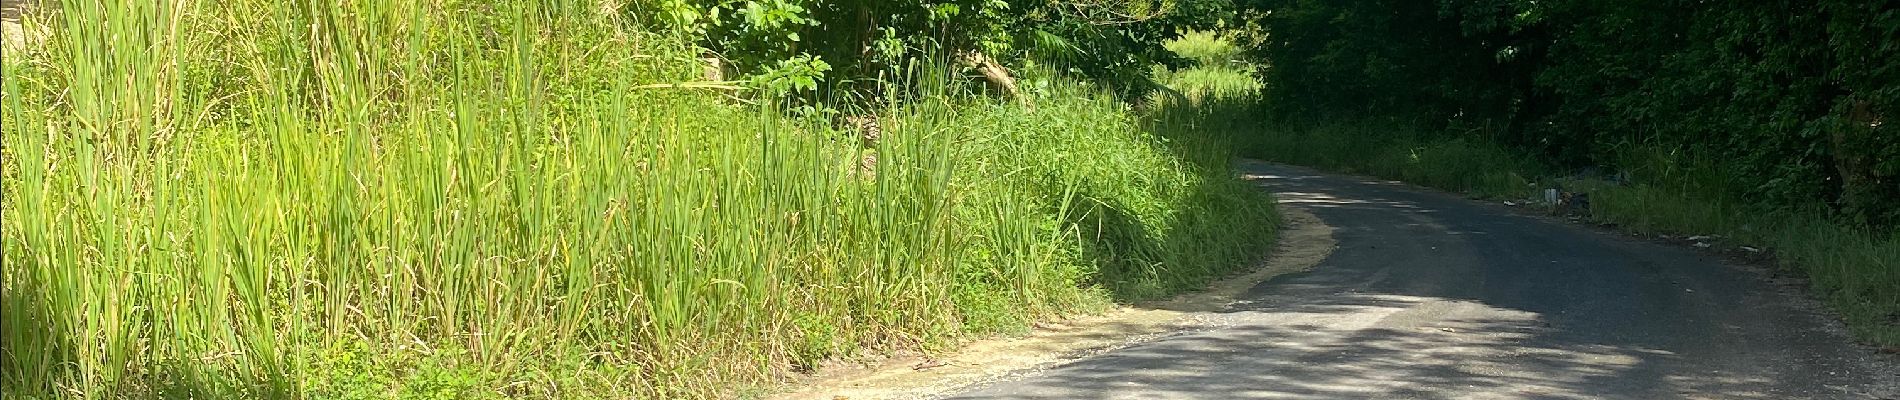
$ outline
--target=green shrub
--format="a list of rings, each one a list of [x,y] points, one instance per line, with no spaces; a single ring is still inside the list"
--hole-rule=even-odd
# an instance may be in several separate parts
[[[1199,67],[1217,68],[1241,62],[1243,51],[1231,38],[1214,31],[1190,31],[1177,38],[1163,42],[1163,47],[1180,57],[1195,61]]]

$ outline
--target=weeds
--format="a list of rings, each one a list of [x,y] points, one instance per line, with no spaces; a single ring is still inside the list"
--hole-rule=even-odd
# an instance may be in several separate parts
[[[1165,42],[1164,46],[1181,57],[1192,61],[1193,65],[1185,68],[1170,69],[1157,65],[1153,74],[1157,82],[1176,91],[1187,99],[1197,102],[1213,99],[1234,102],[1245,102],[1257,96],[1262,86],[1254,76],[1255,67],[1241,59],[1242,51],[1230,38],[1217,33],[1201,31],[1185,33],[1182,37]],[[1234,109],[1240,113],[1249,113],[1255,110]]]

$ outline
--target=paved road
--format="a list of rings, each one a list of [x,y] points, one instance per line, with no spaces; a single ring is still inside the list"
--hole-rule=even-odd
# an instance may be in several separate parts
[[[1250,163],[1242,168],[1286,203],[1309,210],[1337,229],[1338,248],[1312,271],[1279,277],[1257,286],[1228,312],[1211,315],[1206,328],[1128,347],[957,395],[967,399],[1240,398],[1340,399],[1383,398],[1454,399],[1664,399],[1668,398],[1773,399],[1801,398],[1834,399],[1888,398],[1896,376],[1890,359],[1851,345],[1832,320],[1816,313],[1811,301],[1750,271],[1686,249],[1650,243],[1513,213],[1511,209],[1389,183],[1330,175],[1299,168]]]

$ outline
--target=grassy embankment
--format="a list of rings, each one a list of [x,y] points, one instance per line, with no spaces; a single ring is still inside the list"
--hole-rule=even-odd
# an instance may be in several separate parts
[[[1140,116],[1085,86],[1043,76],[1033,109],[950,92],[876,110],[884,132],[871,146],[830,123],[733,103],[712,91],[662,85],[692,80],[699,72],[690,49],[590,7],[541,9],[531,3],[279,2],[67,2],[46,43],[4,60],[4,298],[0,298],[0,398],[659,398],[730,396],[827,357],[898,348],[940,348],[972,335],[1019,329],[1030,321],[1196,286],[1257,256],[1275,218],[1262,194],[1231,178],[1225,144],[1198,131],[1207,114],[1175,107]]]

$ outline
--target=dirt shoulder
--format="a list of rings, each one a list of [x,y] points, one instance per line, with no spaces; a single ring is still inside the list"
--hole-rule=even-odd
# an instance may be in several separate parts
[[[834,365],[825,367],[787,392],[768,399],[919,399],[948,395],[956,390],[1056,366],[1080,358],[1202,327],[1205,323],[1204,314],[1228,309],[1242,294],[1259,283],[1284,274],[1309,270],[1330,254],[1335,245],[1334,230],[1308,211],[1281,206],[1282,224],[1279,240],[1269,257],[1250,272],[1215,282],[1205,290],[1181,295],[1165,300],[1117,307],[1105,313],[1042,324],[1024,336],[973,341],[955,352],[932,357],[917,355],[891,357],[869,365]]]
[[[29,32],[22,19],[25,5],[22,0],[0,0],[0,58],[8,58],[26,50],[35,39],[45,37],[45,30],[40,30],[33,35],[29,35]]]

